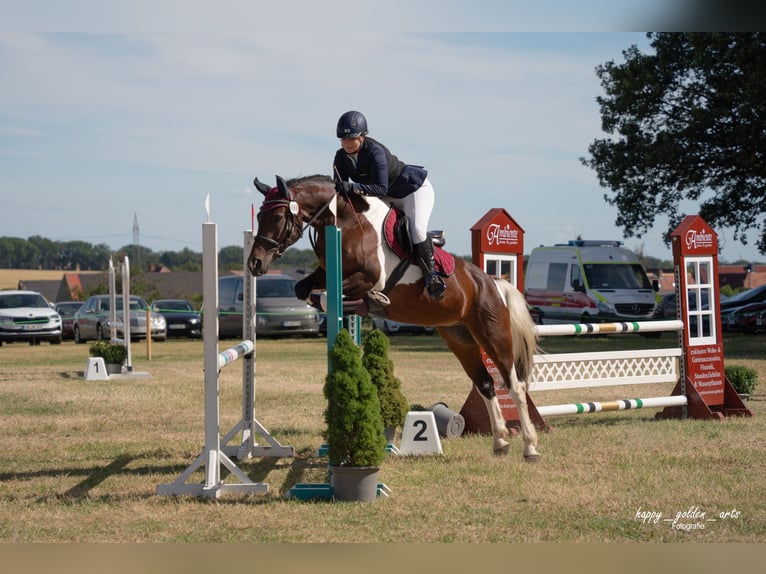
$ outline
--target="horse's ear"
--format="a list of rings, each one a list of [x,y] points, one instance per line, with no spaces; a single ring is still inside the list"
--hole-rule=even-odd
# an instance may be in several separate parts
[[[292,194],[283,178],[277,175],[276,178],[277,183],[277,187],[281,194],[287,199],[292,200]]]
[[[259,181],[257,177],[253,180],[253,183],[257,190],[264,195],[265,195],[270,191],[270,187],[266,184],[263,183]]]

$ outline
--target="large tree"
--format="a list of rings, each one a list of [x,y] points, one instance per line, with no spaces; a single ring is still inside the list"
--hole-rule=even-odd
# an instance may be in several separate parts
[[[734,239],[747,244],[747,230],[756,230],[759,252],[766,252],[766,33],[649,33],[652,53],[644,54],[634,45],[623,52],[625,63],[610,61],[595,68],[606,95],[597,98],[602,118],[602,130],[613,137],[594,140],[588,149],[590,156],[580,160],[596,171],[601,185],[610,190],[604,197],[608,203],[619,208],[616,224],[623,227],[625,237],[640,236],[652,227],[656,216],[667,215],[670,223],[664,239],[684,216],[682,201],[692,201],[701,216],[713,227],[734,228]]]

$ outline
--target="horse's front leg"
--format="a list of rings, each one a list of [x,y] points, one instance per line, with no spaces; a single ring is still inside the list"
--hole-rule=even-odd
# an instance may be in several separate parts
[[[318,289],[324,289],[326,285],[326,277],[325,270],[318,266],[313,272],[296,283],[294,290],[297,298],[303,300],[308,300],[310,296],[311,291]]]
[[[344,276],[342,283],[342,290],[345,297],[349,300],[356,300],[362,298],[374,288],[375,282],[370,280],[366,273],[362,271],[358,272]]]

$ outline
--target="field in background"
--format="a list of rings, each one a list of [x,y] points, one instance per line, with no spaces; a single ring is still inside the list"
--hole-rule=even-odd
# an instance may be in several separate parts
[[[20,280],[34,281],[43,280],[61,280],[65,272],[62,270],[37,270],[15,269],[0,269],[0,290],[17,289]],[[104,273],[99,271],[81,272],[84,273]]]
[[[153,344],[153,359],[147,362],[143,343],[133,346],[134,367],[151,373],[151,379],[99,382],[82,379],[88,347],[67,342],[59,346],[4,345],[0,350],[0,536],[2,542],[592,542],[753,542],[766,540],[766,361],[763,357],[763,337],[731,337],[726,347],[727,362],[756,367],[761,384],[749,403],[756,416],[717,423],[697,421],[656,421],[653,409],[551,419],[555,430],[540,434],[541,464],[523,464],[519,439],[514,439],[509,458],[492,457],[490,436],[468,436],[443,442],[444,456],[386,459],[380,477],[393,491],[391,497],[372,504],[285,501],[283,494],[297,482],[325,482],[327,461],[314,453],[322,441],[326,356],[325,339],[258,340],[256,417],[281,443],[296,447],[294,459],[252,459],[238,464],[254,480],[270,484],[267,495],[226,496],[217,501],[155,496],[156,485],[173,481],[201,453],[203,438],[202,342],[181,340]],[[457,411],[469,393],[469,382],[438,336],[392,336],[394,368],[409,402],[427,406],[441,400]],[[646,386],[531,395],[537,404],[668,395],[667,385]],[[221,372],[221,431],[226,432],[241,418],[240,370],[235,366]],[[670,335],[654,341],[636,336],[543,340],[546,350],[562,351],[561,345],[631,347],[673,344]]]

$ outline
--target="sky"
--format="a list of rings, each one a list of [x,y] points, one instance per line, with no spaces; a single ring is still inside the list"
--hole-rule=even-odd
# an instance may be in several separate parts
[[[604,94],[594,68],[610,60],[624,62],[622,52],[634,44],[648,52],[647,30],[668,12],[656,12],[659,1],[566,3],[540,0],[530,12],[528,2],[427,0],[377,2],[215,2],[184,2],[0,1],[0,236],[27,238],[36,235],[59,241],[80,240],[117,248],[133,243],[133,221],[138,221],[140,244],[156,251],[200,250],[205,197],[210,196],[211,220],[218,224],[219,247],[242,244],[242,231],[251,227],[251,206],[262,201],[252,185],[253,176],[273,185],[276,175],[288,178],[331,172],[337,118],[346,110],[360,110],[367,118],[371,134],[405,162],[426,166],[437,197],[430,228],[446,230],[447,248],[458,255],[470,254],[470,228],[491,208],[503,207],[525,231],[525,251],[582,236],[586,239],[623,239],[615,208],[606,203],[594,171],[580,164],[592,140],[604,137],[596,97]],[[673,259],[661,237],[667,222],[659,219],[645,237],[624,239],[626,247],[663,259]],[[734,242],[731,230],[718,229],[722,261],[763,260],[753,245]]]

